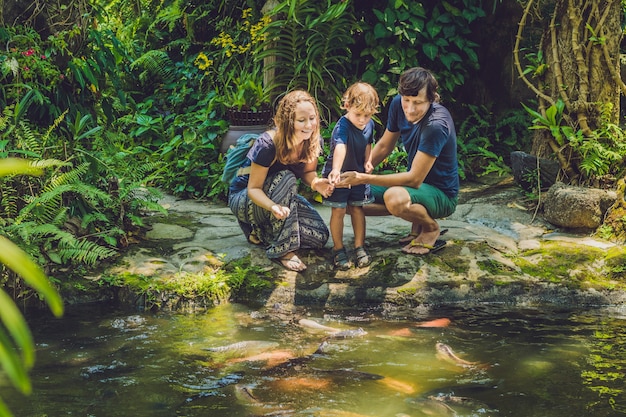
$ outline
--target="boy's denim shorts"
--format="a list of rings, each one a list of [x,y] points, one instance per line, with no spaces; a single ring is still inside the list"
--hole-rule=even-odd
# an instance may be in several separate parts
[[[362,206],[374,202],[374,199],[371,194],[370,184],[353,185],[351,188],[336,188],[331,196],[324,198],[322,202],[324,205],[336,208],[345,208],[349,205],[354,206]]]

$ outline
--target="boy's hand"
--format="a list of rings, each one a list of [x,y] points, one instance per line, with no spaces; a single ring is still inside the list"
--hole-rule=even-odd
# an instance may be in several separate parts
[[[334,185],[335,184],[340,180],[340,176],[341,174],[340,170],[334,169],[329,173],[328,178],[329,182]]]
[[[365,171],[365,173],[370,174],[372,173],[374,168],[372,163],[369,160],[365,162],[365,167],[364,165]]]

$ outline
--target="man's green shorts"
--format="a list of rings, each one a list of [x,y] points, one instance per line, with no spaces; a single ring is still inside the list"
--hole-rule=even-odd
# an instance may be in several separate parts
[[[429,215],[434,219],[447,217],[455,211],[458,201],[458,197],[451,198],[437,188],[424,182],[419,189],[404,187],[410,195],[411,202],[423,205],[426,209]],[[384,204],[383,194],[390,187],[371,185],[371,191],[376,203]]]

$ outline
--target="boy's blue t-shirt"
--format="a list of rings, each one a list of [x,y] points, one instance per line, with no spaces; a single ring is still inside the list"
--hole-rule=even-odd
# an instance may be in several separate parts
[[[449,111],[439,103],[432,103],[426,115],[415,125],[406,119],[401,103],[401,96],[397,95],[392,101],[388,113],[387,130],[394,132],[400,132],[400,139],[408,155],[408,166],[406,170],[410,170],[416,154],[421,151],[436,158],[435,163],[426,177],[424,182],[438,188],[450,198],[454,198],[458,196],[460,185],[458,171],[457,148],[457,141],[455,127]]]
[[[365,153],[367,146],[374,142],[374,123],[371,119],[363,130],[362,130],[353,125],[345,115],[338,120],[332,132],[330,142],[330,152],[322,172],[322,177],[327,177],[332,169],[333,160],[335,147],[339,144],[346,144],[346,155],[340,172],[351,171],[364,172],[365,158]]]

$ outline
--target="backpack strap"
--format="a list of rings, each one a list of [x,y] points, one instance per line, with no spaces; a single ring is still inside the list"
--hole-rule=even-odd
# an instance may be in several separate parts
[[[245,167],[239,168],[236,174],[237,176],[248,175],[250,174],[251,170],[251,166],[249,166]]]

